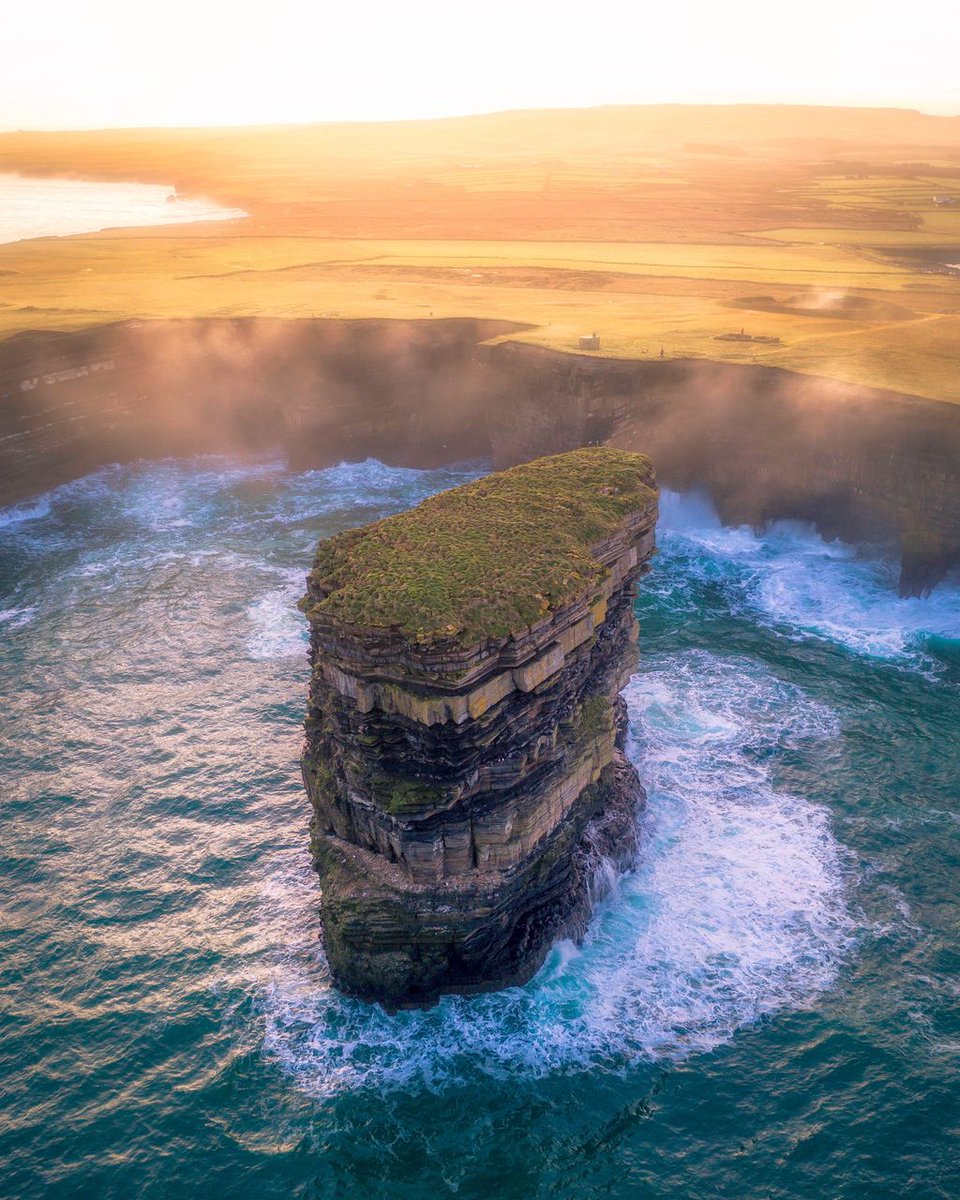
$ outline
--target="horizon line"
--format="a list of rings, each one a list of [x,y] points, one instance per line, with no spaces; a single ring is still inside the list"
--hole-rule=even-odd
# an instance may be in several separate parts
[[[168,124],[45,126],[0,126],[0,137],[12,134],[81,133],[121,133],[198,130],[258,130],[348,126],[402,125],[439,123],[536,113],[598,112],[603,110],[658,109],[751,109],[846,110],[866,112],[910,114],[935,119],[958,120],[960,111],[935,111],[911,105],[892,103],[872,104],[836,102],[759,101],[751,100],[702,102],[682,101],[608,103],[591,105],[560,105],[501,108],[440,115],[387,118],[354,118],[346,117],[297,121],[229,122],[186,124],[179,122]]]

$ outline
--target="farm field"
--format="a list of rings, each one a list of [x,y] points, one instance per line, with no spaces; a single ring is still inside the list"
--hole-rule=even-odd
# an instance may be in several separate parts
[[[247,219],[41,239],[0,246],[0,338],[27,329],[71,329],[118,320],[214,316],[335,317],[492,317],[530,325],[516,339],[575,352],[579,334],[598,332],[602,354],[620,357],[691,357],[764,364],[960,403],[960,268],[960,173],[960,120],[895,110],[679,106],[528,113],[378,125],[0,135],[0,171],[165,182],[183,195],[202,196],[249,212]]]

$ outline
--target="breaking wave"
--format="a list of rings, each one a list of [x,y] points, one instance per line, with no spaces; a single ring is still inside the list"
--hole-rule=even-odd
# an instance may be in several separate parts
[[[23,523],[39,519],[48,515],[51,507],[49,498],[45,495],[36,500],[0,509],[0,528],[11,526],[17,526]]]
[[[316,949],[315,885],[305,875],[294,876],[285,895],[278,877],[272,881],[267,919],[299,931],[305,940],[277,958],[274,978],[265,988],[266,1049],[310,1092],[324,1094],[348,1087],[392,1087],[414,1079],[433,1087],[483,1072],[534,1076],[604,1063],[616,1069],[638,1061],[682,1057],[711,1050],[744,1026],[779,1010],[804,1007],[832,985],[852,941],[843,852],[832,835],[827,810],[774,787],[773,775],[779,755],[837,737],[836,716],[754,663],[694,652],[653,658],[627,688],[633,755],[649,794],[640,867],[626,877],[598,915],[582,948],[562,943],[530,985],[479,998],[447,997],[432,1010],[387,1016],[380,1009],[343,999],[333,990]]]
[[[686,591],[688,605],[701,603],[694,590],[703,585],[721,588],[725,604],[794,638],[813,637],[829,641],[854,653],[903,663],[927,652],[932,641],[960,641],[960,577],[955,572],[927,598],[897,598],[897,564],[890,558],[836,542],[825,542],[811,526],[798,522],[777,522],[759,535],[746,527],[724,529],[710,503],[701,497],[664,492],[661,499],[661,522],[658,532],[663,557],[649,584],[655,591]]]
[[[248,653],[252,659],[276,659],[304,653],[308,642],[306,624],[296,606],[305,589],[305,571],[298,569],[282,572],[284,579],[282,585],[267,592],[247,606],[246,614],[252,629],[246,643]]]

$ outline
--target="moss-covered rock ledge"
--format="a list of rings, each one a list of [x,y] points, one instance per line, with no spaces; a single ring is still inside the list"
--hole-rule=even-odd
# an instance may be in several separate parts
[[[523,981],[534,973],[555,938],[583,933],[603,861],[632,862],[642,789],[622,750],[626,721],[619,691],[635,667],[637,627],[632,606],[635,586],[654,550],[657,493],[651,463],[644,455],[593,447],[525,464],[431,498],[410,511],[321,542],[302,606],[310,621],[312,670],[302,771],[315,814],[312,847],[322,884],[322,916],[329,963],[341,988],[392,1007],[430,1002],[443,992],[484,990]]]
[[[604,448],[589,448],[537,460],[431,497],[412,510],[339,535],[320,543],[310,581],[307,616],[346,626],[393,627],[419,644],[454,640],[463,645],[501,637],[536,621],[602,580],[606,569],[592,556],[591,548],[616,532],[626,517],[655,503],[653,468],[646,456]]]

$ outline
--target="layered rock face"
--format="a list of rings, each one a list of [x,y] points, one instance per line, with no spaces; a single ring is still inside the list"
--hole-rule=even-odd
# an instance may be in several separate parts
[[[469,367],[477,342],[518,329],[510,323],[478,320],[278,320],[246,319],[131,321],[72,333],[24,332],[0,342],[0,506],[12,504],[109,463],[197,453],[260,454],[267,450],[285,453],[295,469],[375,456],[424,467],[488,454],[484,405],[479,403]]]
[[[604,864],[629,865],[636,851],[636,820],[643,794],[636,773],[623,754],[626,710],[618,694],[636,666],[635,586],[655,548],[656,492],[648,458],[610,449],[587,449],[527,464],[430,499],[417,509],[321,543],[303,606],[310,620],[312,675],[303,766],[305,783],[314,808],[313,852],[322,883],[322,915],[328,959],[338,984],[346,991],[393,1007],[430,1002],[442,993],[486,990],[527,980],[558,937],[582,934]]]

